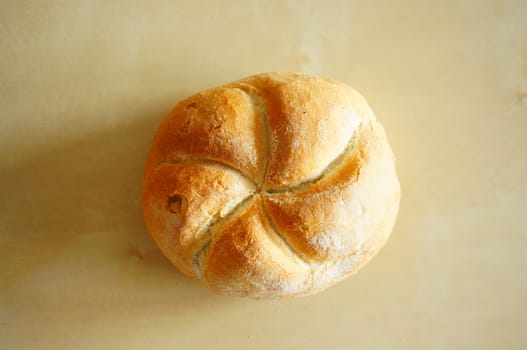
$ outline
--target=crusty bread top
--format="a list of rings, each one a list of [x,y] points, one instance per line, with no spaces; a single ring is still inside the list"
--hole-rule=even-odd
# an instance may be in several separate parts
[[[150,231],[165,255],[185,274],[200,279],[204,285],[220,293],[263,298],[310,294],[324,288],[356,271],[378,251],[390,234],[397,214],[400,193],[392,153],[383,130],[363,98],[345,84],[332,80],[298,74],[269,73],[250,77],[225,86],[203,91],[180,102],[162,123],[155,137],[147,163],[143,190],[145,218]]]

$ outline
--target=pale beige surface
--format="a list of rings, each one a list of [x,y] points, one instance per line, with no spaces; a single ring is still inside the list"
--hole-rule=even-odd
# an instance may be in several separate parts
[[[317,2],[203,2],[112,2],[64,1],[46,5],[16,1],[2,1],[0,16],[0,330],[0,349],[216,349],[362,349],[460,349],[525,349],[527,345],[527,208],[527,2],[519,1],[413,1],[394,2],[368,1]],[[299,299],[267,302],[218,297],[176,271],[159,253],[142,222],[140,189],[143,165],[156,125],[177,100],[196,91],[262,71],[276,70],[315,73],[343,80],[363,92],[386,129],[397,158],[402,190],[401,212],[390,242],[361,273],[318,295]]]

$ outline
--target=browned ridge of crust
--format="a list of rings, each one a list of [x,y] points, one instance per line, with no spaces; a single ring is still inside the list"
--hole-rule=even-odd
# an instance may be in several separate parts
[[[162,123],[154,139],[145,170],[143,201],[147,226],[163,253],[184,273],[200,280],[204,285],[221,294],[268,298],[310,294],[325,288],[355,272],[381,248],[391,232],[397,213],[400,193],[392,153],[383,130],[362,97],[348,86],[336,81],[303,75],[270,73],[251,77],[225,86],[203,91],[180,102]]]

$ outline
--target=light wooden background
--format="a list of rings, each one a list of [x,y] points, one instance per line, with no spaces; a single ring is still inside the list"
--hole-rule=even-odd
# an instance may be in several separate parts
[[[527,349],[527,1],[197,1],[0,1],[0,349],[490,349]],[[214,296],[176,271],[157,251],[143,224],[140,200],[142,169],[151,138],[159,121],[178,100],[201,89],[263,71],[299,71],[332,77],[347,82],[364,94],[384,126],[394,149],[403,192],[400,215],[393,236],[384,250],[359,274],[314,297],[279,301],[255,301]]]

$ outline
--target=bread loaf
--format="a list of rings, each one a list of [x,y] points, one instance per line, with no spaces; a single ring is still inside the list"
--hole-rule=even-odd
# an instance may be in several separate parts
[[[390,235],[398,211],[400,190],[394,164],[394,158],[383,129],[362,97],[347,85],[333,80],[298,74],[269,73],[254,76],[223,86],[203,91],[180,102],[162,122],[155,136],[146,165],[143,189],[143,204],[146,223],[161,252],[184,274],[200,280],[203,285],[220,294],[258,298],[274,298],[312,294],[329,286],[357,271],[378,252]]]

